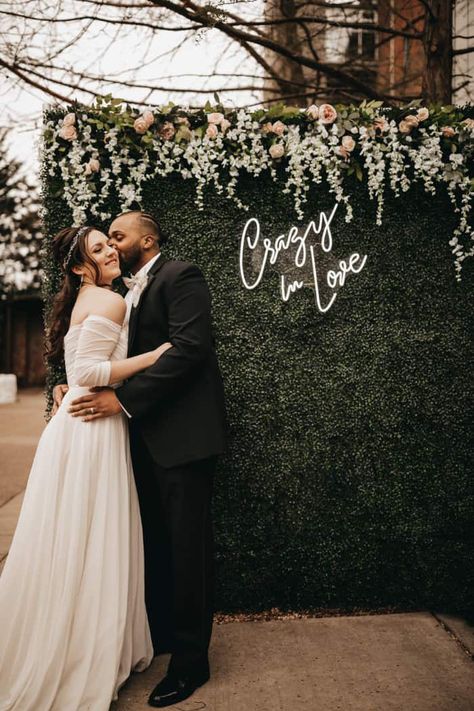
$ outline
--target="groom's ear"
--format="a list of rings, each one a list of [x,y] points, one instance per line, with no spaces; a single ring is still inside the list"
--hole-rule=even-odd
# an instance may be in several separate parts
[[[144,238],[144,243],[147,248],[152,248],[158,245],[157,237],[151,234],[147,234]]]

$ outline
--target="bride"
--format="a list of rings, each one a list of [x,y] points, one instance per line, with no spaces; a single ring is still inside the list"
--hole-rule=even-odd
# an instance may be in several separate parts
[[[130,457],[125,413],[90,422],[69,415],[68,403],[95,386],[115,385],[153,364],[171,344],[167,342],[155,350],[127,359],[127,320],[125,300],[111,289],[112,281],[120,275],[117,251],[107,243],[107,236],[92,226],[62,229],[54,238],[54,253],[64,272],[64,280],[53,306],[48,333],[48,359],[60,363],[64,354],[69,390],[41,436],[33,462],[18,523],[0,583],[0,711],[106,711],[132,670],[141,672],[151,664],[153,652],[144,599],[144,570],[141,522]]]

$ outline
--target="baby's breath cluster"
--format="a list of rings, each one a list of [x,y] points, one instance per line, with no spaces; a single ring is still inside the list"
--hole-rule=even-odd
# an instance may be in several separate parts
[[[237,193],[239,176],[246,173],[256,177],[267,170],[277,182],[283,179],[282,191],[293,195],[296,215],[301,219],[310,186],[325,182],[337,201],[344,204],[347,223],[353,219],[350,184],[353,179],[366,182],[370,198],[377,202],[376,223],[382,225],[385,189],[391,189],[397,197],[417,181],[434,197],[440,184],[445,186],[459,220],[450,241],[454,262],[456,280],[461,280],[462,262],[474,253],[474,232],[470,223],[473,187],[472,158],[474,143],[474,119],[468,118],[457,107],[436,105],[423,108],[418,100],[398,109],[385,109],[380,101],[362,102],[359,106],[322,104],[304,109],[279,104],[268,110],[227,110],[207,104],[202,110],[176,106],[152,107],[140,113],[111,96],[99,98],[92,108],[73,106],[45,123],[43,134],[43,158],[46,171],[60,182],[76,223],[84,222],[90,213],[104,221],[111,217],[106,207],[111,191],[115,192],[123,210],[141,204],[143,187],[146,181],[155,177],[176,174],[196,181],[196,202],[198,209],[203,209],[209,185],[233,200],[244,210],[249,210]]]

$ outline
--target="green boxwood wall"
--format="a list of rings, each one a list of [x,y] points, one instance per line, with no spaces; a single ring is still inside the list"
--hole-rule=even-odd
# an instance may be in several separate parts
[[[224,377],[232,434],[217,474],[214,511],[217,552],[217,610],[257,610],[278,606],[283,609],[386,606],[468,608],[474,587],[473,529],[474,493],[471,462],[472,394],[469,358],[471,354],[473,263],[465,263],[462,282],[456,284],[448,240],[456,222],[447,195],[429,196],[416,187],[397,200],[387,193],[383,226],[375,227],[375,208],[362,184],[353,185],[354,222],[346,224],[341,206],[333,221],[334,252],[343,258],[355,250],[369,255],[362,273],[349,277],[329,313],[319,314],[310,287],[298,292],[285,304],[279,296],[279,272],[267,273],[258,289],[247,291],[241,285],[238,264],[240,234],[249,215],[258,216],[270,237],[282,233],[296,220],[289,196],[281,193],[281,186],[264,177],[241,182],[240,190],[253,209],[247,215],[226,198],[209,193],[205,212],[195,209],[193,182],[175,178],[155,180],[146,187],[143,208],[156,213],[171,239],[165,251],[169,256],[193,261],[201,267],[211,288],[218,355]],[[58,184],[44,177],[45,223],[49,235],[70,222],[70,212],[58,194]],[[334,199],[322,187],[308,199],[307,220],[333,207]],[[47,256],[46,295],[55,290],[57,281]],[[61,373],[53,373],[50,380],[61,379]]]

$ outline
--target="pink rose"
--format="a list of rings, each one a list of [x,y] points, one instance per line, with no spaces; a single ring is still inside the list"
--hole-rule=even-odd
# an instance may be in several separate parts
[[[231,126],[231,122],[228,120],[224,118],[221,122],[220,126],[222,133],[225,133],[230,126]]]
[[[442,135],[448,138],[449,138],[453,137],[456,133],[456,131],[450,126],[444,126],[442,129]]]
[[[319,108],[317,105],[313,104],[306,109],[306,114],[311,120],[315,120],[319,118]]]
[[[206,137],[211,138],[209,139],[214,139],[217,137],[218,133],[218,129],[216,125],[212,123],[210,123],[207,128],[205,133]]]
[[[319,108],[319,117],[322,124],[328,124],[332,123],[336,120],[337,116],[337,112],[333,106],[329,104],[322,104]]]
[[[465,118],[461,123],[465,126],[467,130],[474,131],[474,119],[470,118]]]
[[[422,121],[426,120],[429,116],[429,110],[425,107],[421,107],[423,108],[418,109],[416,116],[418,120],[418,121]]]
[[[96,159],[90,159],[88,163],[85,166],[85,174],[88,175],[95,172],[99,172],[100,168],[100,164],[98,160]]]
[[[267,122],[262,125],[262,132],[265,134],[272,132],[272,124],[271,122]]]
[[[164,140],[172,140],[176,132],[176,130],[172,122],[166,121],[162,126],[159,131],[160,137]]]
[[[417,127],[419,122],[417,116],[413,115],[407,115],[404,120],[411,128]]]
[[[69,113],[64,117],[63,122],[63,126],[65,126],[74,125],[76,121],[76,117],[74,113]]]
[[[402,119],[399,123],[399,131],[404,134],[408,134],[411,130],[411,126],[406,120]]]
[[[216,113],[212,113],[208,114],[207,119],[209,124],[214,124],[218,125],[221,124],[222,120],[224,119],[224,115],[222,113],[214,112]]]
[[[348,160],[349,156],[349,152],[346,149],[342,144],[340,144],[337,149],[339,154],[346,160]]]
[[[59,136],[65,140],[71,141],[77,138],[77,133],[76,129],[74,125],[63,125],[59,131]]]
[[[145,121],[146,122],[148,127],[149,127],[153,124],[155,120],[152,111],[148,110],[145,110],[142,115],[142,117]]]
[[[353,151],[356,145],[355,141],[354,140],[351,136],[347,135],[345,135],[342,139],[341,143],[343,147],[346,151],[351,152]]]
[[[278,159],[282,157],[283,156],[285,152],[284,147],[282,144],[272,144],[274,145],[270,146],[269,151],[270,156],[274,159]]]
[[[280,121],[276,121],[272,126],[272,132],[280,137],[284,132],[286,128],[286,127],[284,123]]]
[[[389,126],[389,124],[386,118],[384,117],[379,117],[374,120],[374,128],[382,133],[388,130]]]
[[[136,132],[136,133],[140,134],[144,134],[148,130],[149,126],[146,121],[142,116],[140,116],[135,120],[133,125]]]

